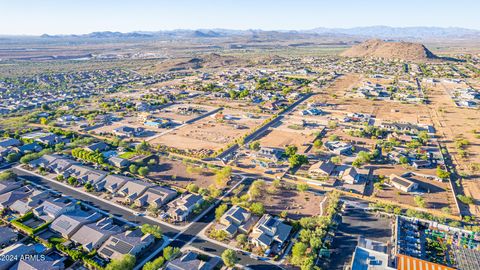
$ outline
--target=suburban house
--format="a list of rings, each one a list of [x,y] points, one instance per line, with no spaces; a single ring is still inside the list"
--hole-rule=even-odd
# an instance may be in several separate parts
[[[9,147],[14,147],[22,145],[21,141],[17,140],[19,139],[9,138],[7,138],[0,141],[0,147],[6,148]]]
[[[346,143],[338,141],[327,141],[324,145],[328,150],[338,155],[345,155],[347,156],[352,154],[352,149],[353,149],[351,144]]]
[[[138,180],[130,180],[125,183],[116,193],[125,198],[126,201],[131,203],[132,202],[145,192],[148,188],[153,186],[153,184],[144,181]]]
[[[12,229],[8,227],[2,226],[0,226],[0,249],[4,249],[3,248],[11,243],[16,242],[18,238],[18,233],[16,232]]]
[[[84,225],[86,224],[95,222],[102,218],[102,216],[100,213],[92,211],[90,212],[86,212],[78,209],[61,215],[52,222],[49,228],[54,231],[59,232],[62,236],[66,238],[70,238],[76,232]]]
[[[55,219],[59,216],[65,213],[75,210],[76,206],[74,202],[70,201],[66,202],[63,198],[59,198],[54,200],[47,200],[45,201],[37,207],[33,209],[33,213],[39,218],[47,222],[51,221]]]
[[[132,178],[120,175],[107,175],[107,176],[98,182],[94,185],[97,191],[104,190],[104,189],[112,194],[117,192],[123,185],[129,181],[133,180]]]
[[[212,270],[217,266],[220,261],[219,257],[213,257],[207,262],[198,259],[198,254],[191,251],[188,251],[187,253],[176,259],[171,261],[165,266],[165,270]]]
[[[142,196],[138,197],[135,201],[135,205],[140,207],[147,206],[151,207],[158,208],[162,206],[177,196],[177,191],[171,189],[167,187],[156,186],[148,189],[144,192]]]
[[[261,147],[261,148],[257,153],[257,157],[269,159],[276,162],[280,160],[285,154],[285,150],[281,148],[269,147]]]
[[[344,170],[342,175],[341,178],[343,181],[349,184],[354,184],[358,183],[361,178],[361,174],[358,173],[357,169],[356,169],[353,167],[349,167],[345,170]]]
[[[144,129],[139,127],[137,128],[130,127],[126,126],[122,126],[122,127],[115,128],[113,132],[114,134],[119,136],[122,137],[135,137],[140,135],[143,133]]]
[[[111,236],[122,232],[122,228],[117,225],[113,225],[113,219],[109,218],[103,218],[96,222],[84,225],[71,237],[71,240],[80,244],[87,250],[90,251],[97,249]]]
[[[88,167],[79,165],[71,165],[70,167],[63,171],[62,175],[66,178],[70,177],[74,177],[82,184],[84,184],[89,183],[93,185],[95,184],[107,176],[107,172],[92,169]]]
[[[334,170],[334,169],[336,165],[330,161],[319,161],[311,166],[308,170],[309,175],[316,176],[330,176]]]
[[[13,190],[21,187],[21,183],[14,181],[0,181],[0,194],[8,193],[9,192]]]
[[[28,187],[29,186],[26,186],[19,188],[6,193],[0,194],[0,210],[2,210],[8,208],[14,203],[19,200],[27,198],[33,192],[32,188]]]
[[[219,221],[223,228],[222,228],[231,238],[238,232],[246,234],[250,231],[254,224],[254,220],[250,212],[236,205],[232,207],[221,217]]]
[[[143,234],[140,228],[132,231],[128,230],[122,233],[110,236],[108,240],[104,243],[98,251],[99,255],[109,259],[118,259],[122,257],[127,254],[136,255],[149,246],[154,242],[154,236],[150,234]]]
[[[418,188],[418,184],[410,180],[400,176],[394,175],[396,174],[391,174],[390,177],[390,183],[396,188],[405,192],[410,192]]]
[[[184,194],[180,197],[172,202],[168,203],[168,209],[167,214],[173,219],[177,221],[185,221],[189,214],[192,213],[195,208],[203,202],[203,198],[202,196],[189,193],[190,194]]]
[[[130,162],[129,160],[122,158],[114,156],[108,159],[109,164],[118,168],[124,168],[128,166],[129,166]]]
[[[43,148],[38,143],[34,142],[33,143],[27,144],[25,144],[17,148],[20,153],[23,154],[36,152],[40,152]]]
[[[109,147],[105,142],[101,141],[101,142],[94,143],[89,145],[83,148],[86,150],[92,152],[97,152],[95,151],[102,152],[108,149]]]
[[[269,249],[272,247],[280,248],[285,242],[288,238],[292,228],[290,225],[284,224],[282,219],[272,216],[268,214],[264,214],[257,223],[254,227],[251,235],[253,244],[264,249]]]
[[[51,259],[39,260],[21,260],[11,268],[9,269],[12,270],[46,270],[44,269],[53,270],[64,270],[65,268],[63,260],[64,258],[56,260]]]
[[[38,206],[42,203],[48,198],[50,197],[50,193],[47,191],[39,190],[35,189],[27,198],[21,199],[14,202],[9,208],[13,211],[17,212],[22,215],[23,215],[30,211],[34,208]]]
[[[34,245],[30,244],[31,245],[26,245],[22,243],[16,243],[12,245],[5,248],[0,251],[0,258],[9,258],[11,259],[6,259],[0,260],[0,270],[8,270],[18,262],[22,256],[35,254],[35,250]]]
[[[71,166],[75,164],[79,164],[79,163],[73,160],[61,157],[62,156],[54,155],[44,155],[38,159],[34,160],[29,163],[30,166],[35,168],[40,167],[46,169],[47,171],[54,172],[58,174],[62,173],[64,171]]]

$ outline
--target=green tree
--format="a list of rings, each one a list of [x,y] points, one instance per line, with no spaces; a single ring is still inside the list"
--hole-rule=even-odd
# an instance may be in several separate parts
[[[265,212],[265,208],[263,204],[264,203],[257,202],[255,202],[251,204],[249,209],[253,213],[251,214],[259,215],[259,216],[264,214]]]
[[[138,170],[138,166],[134,164],[132,164],[129,166],[129,170],[132,174],[136,174]]]
[[[249,147],[251,150],[255,150],[256,151],[260,150],[260,142],[258,141],[253,141],[255,142],[250,143]]]
[[[218,188],[219,187],[225,187],[226,185],[226,183],[230,178],[232,174],[232,170],[231,167],[230,167],[226,166],[228,167],[224,167],[221,169],[216,171],[215,176],[215,182]]]
[[[305,254],[308,248],[308,246],[306,243],[300,242],[296,242],[292,248],[292,254],[291,263],[297,266],[301,266],[305,257]]]
[[[314,148],[319,149],[323,146],[323,142],[321,140],[317,139],[318,140],[315,140],[313,144]]]
[[[215,217],[218,222],[220,219],[226,211],[228,209],[228,205],[224,204],[221,204],[220,206],[215,209]]]
[[[149,171],[148,167],[144,166],[142,168],[141,166],[138,170],[138,174],[142,176],[145,176],[149,174]]]
[[[425,208],[426,204],[426,203],[423,197],[419,196],[415,196],[414,199],[415,202],[418,207]]]
[[[457,195],[458,200],[459,200],[463,203],[467,205],[473,204],[474,202],[474,201],[473,197],[462,195]]]
[[[226,249],[222,254],[221,257],[224,263],[227,267],[234,267],[238,260],[236,253],[234,251],[230,249]]]
[[[301,192],[304,192],[308,190],[309,189],[309,185],[305,183],[300,183],[302,184],[297,184],[297,190]]]
[[[161,256],[152,261],[147,262],[143,267],[142,270],[156,270],[160,269],[163,265],[165,261],[165,259]]]
[[[291,156],[290,156],[288,160],[291,168],[295,168],[295,167],[303,165],[308,163],[308,158],[304,155],[295,154]]]
[[[438,166],[436,170],[436,173],[438,177],[444,180],[449,178],[450,177],[450,173],[448,171],[444,170],[439,166]]]
[[[141,226],[141,231],[145,234],[150,234],[154,236],[155,238],[160,239],[162,238],[163,234],[161,227],[157,225],[152,225],[145,223]]]
[[[126,255],[119,259],[114,259],[106,266],[105,270],[120,270],[118,269],[125,270],[130,270],[134,268],[136,261],[136,260],[135,256],[128,254]]]
[[[294,145],[288,145],[287,147],[286,145],[285,151],[285,155],[286,153],[287,157],[290,157],[296,154],[298,150],[298,147]]]
[[[180,253],[180,249],[177,247],[174,248],[170,246],[168,246],[164,248],[163,253],[163,257],[168,261],[172,259]]]
[[[10,170],[6,170],[8,171],[4,171],[0,173],[0,181],[13,180],[15,180],[17,177],[17,175]]]

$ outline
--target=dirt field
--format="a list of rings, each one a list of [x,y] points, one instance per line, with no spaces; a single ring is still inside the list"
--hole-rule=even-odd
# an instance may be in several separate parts
[[[415,195],[419,195],[424,198],[427,203],[427,208],[437,209],[438,210],[444,207],[449,207],[452,214],[459,214],[455,206],[453,195],[448,182],[442,182],[431,180],[418,176],[412,176],[407,178],[419,184],[419,190],[411,193],[403,192],[393,187],[389,187],[385,186],[384,190],[380,190],[376,192],[376,197],[394,201],[401,203],[405,203],[413,206],[417,206],[414,201]],[[382,166],[376,166],[374,173],[378,175],[383,175],[387,177],[392,174],[401,175],[407,172],[411,171],[429,175],[435,175],[435,169],[428,169],[416,170],[412,168],[406,169],[399,165],[391,166],[393,165],[386,165]]]
[[[302,123],[296,119],[288,118],[283,118],[280,122],[276,124],[274,128],[267,131],[259,140],[261,147],[276,147],[283,148],[288,145],[294,145],[298,147],[298,153],[305,153],[310,145],[314,141],[316,137],[315,133],[320,131],[325,127],[321,126],[312,128],[300,129],[296,129],[301,127]]]
[[[226,109],[222,112],[225,117],[230,116],[221,120],[214,119],[215,115],[209,116],[191,124],[182,127],[178,129],[155,139],[150,142],[153,144],[162,144],[184,150],[189,149],[197,150],[206,149],[215,151],[234,141],[236,139],[250,131],[253,128],[259,125],[264,121],[263,117],[255,119],[246,117],[242,111]]]
[[[194,183],[200,187],[207,188],[211,185],[215,183],[215,178],[214,173],[207,169],[197,169],[200,171],[188,171],[188,166],[193,167],[195,166],[191,165],[185,165],[182,161],[169,159],[164,157],[161,157],[157,165],[151,166],[151,170],[148,178],[157,181],[167,184],[182,188],[185,188],[189,183]]]
[[[319,215],[321,213],[320,204],[325,197],[326,196],[305,192],[303,193],[296,190],[296,187],[290,184],[286,184],[274,194],[264,192],[264,196],[257,201],[261,202],[265,205],[266,212],[275,215],[279,215],[283,211],[287,211],[288,217],[297,220],[303,217]]]
[[[477,181],[480,180],[480,172],[472,170],[472,164],[476,164],[480,163],[480,110],[469,109],[456,107],[449,95],[447,94],[450,89],[457,88],[466,87],[466,84],[435,83],[437,84],[428,84],[428,94],[431,101],[429,107],[436,130],[442,142],[446,145],[451,156],[456,165],[457,171],[465,176],[462,181],[463,191],[467,196],[471,196],[475,199],[476,204],[470,206],[471,214],[480,215],[480,183]],[[467,153],[467,157],[461,157],[458,149],[455,144],[456,139],[465,139],[470,143],[462,150]]]

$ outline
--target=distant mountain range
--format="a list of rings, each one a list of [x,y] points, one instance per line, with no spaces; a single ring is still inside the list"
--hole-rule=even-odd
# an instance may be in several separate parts
[[[326,36],[330,37],[366,39],[372,38],[393,39],[413,39],[417,40],[438,39],[472,39],[480,38],[480,30],[452,27],[400,27],[378,26],[370,26],[366,27],[344,28],[317,28],[309,30],[279,30],[275,31],[257,30],[240,30],[218,29],[207,29],[187,30],[183,29],[163,31],[141,31],[125,33],[105,31],[106,32],[97,32],[81,35],[51,35],[45,34],[40,37],[44,38],[80,38],[103,39],[146,39],[169,38],[224,38],[233,37],[286,39],[293,38],[310,38]]]

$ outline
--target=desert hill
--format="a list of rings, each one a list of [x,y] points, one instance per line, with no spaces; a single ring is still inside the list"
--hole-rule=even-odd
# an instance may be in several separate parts
[[[390,59],[394,59],[414,61],[424,61],[439,58],[429,50],[423,44],[408,42],[389,42],[376,39],[368,40],[352,47],[341,53],[341,56],[352,57],[366,57]]]

